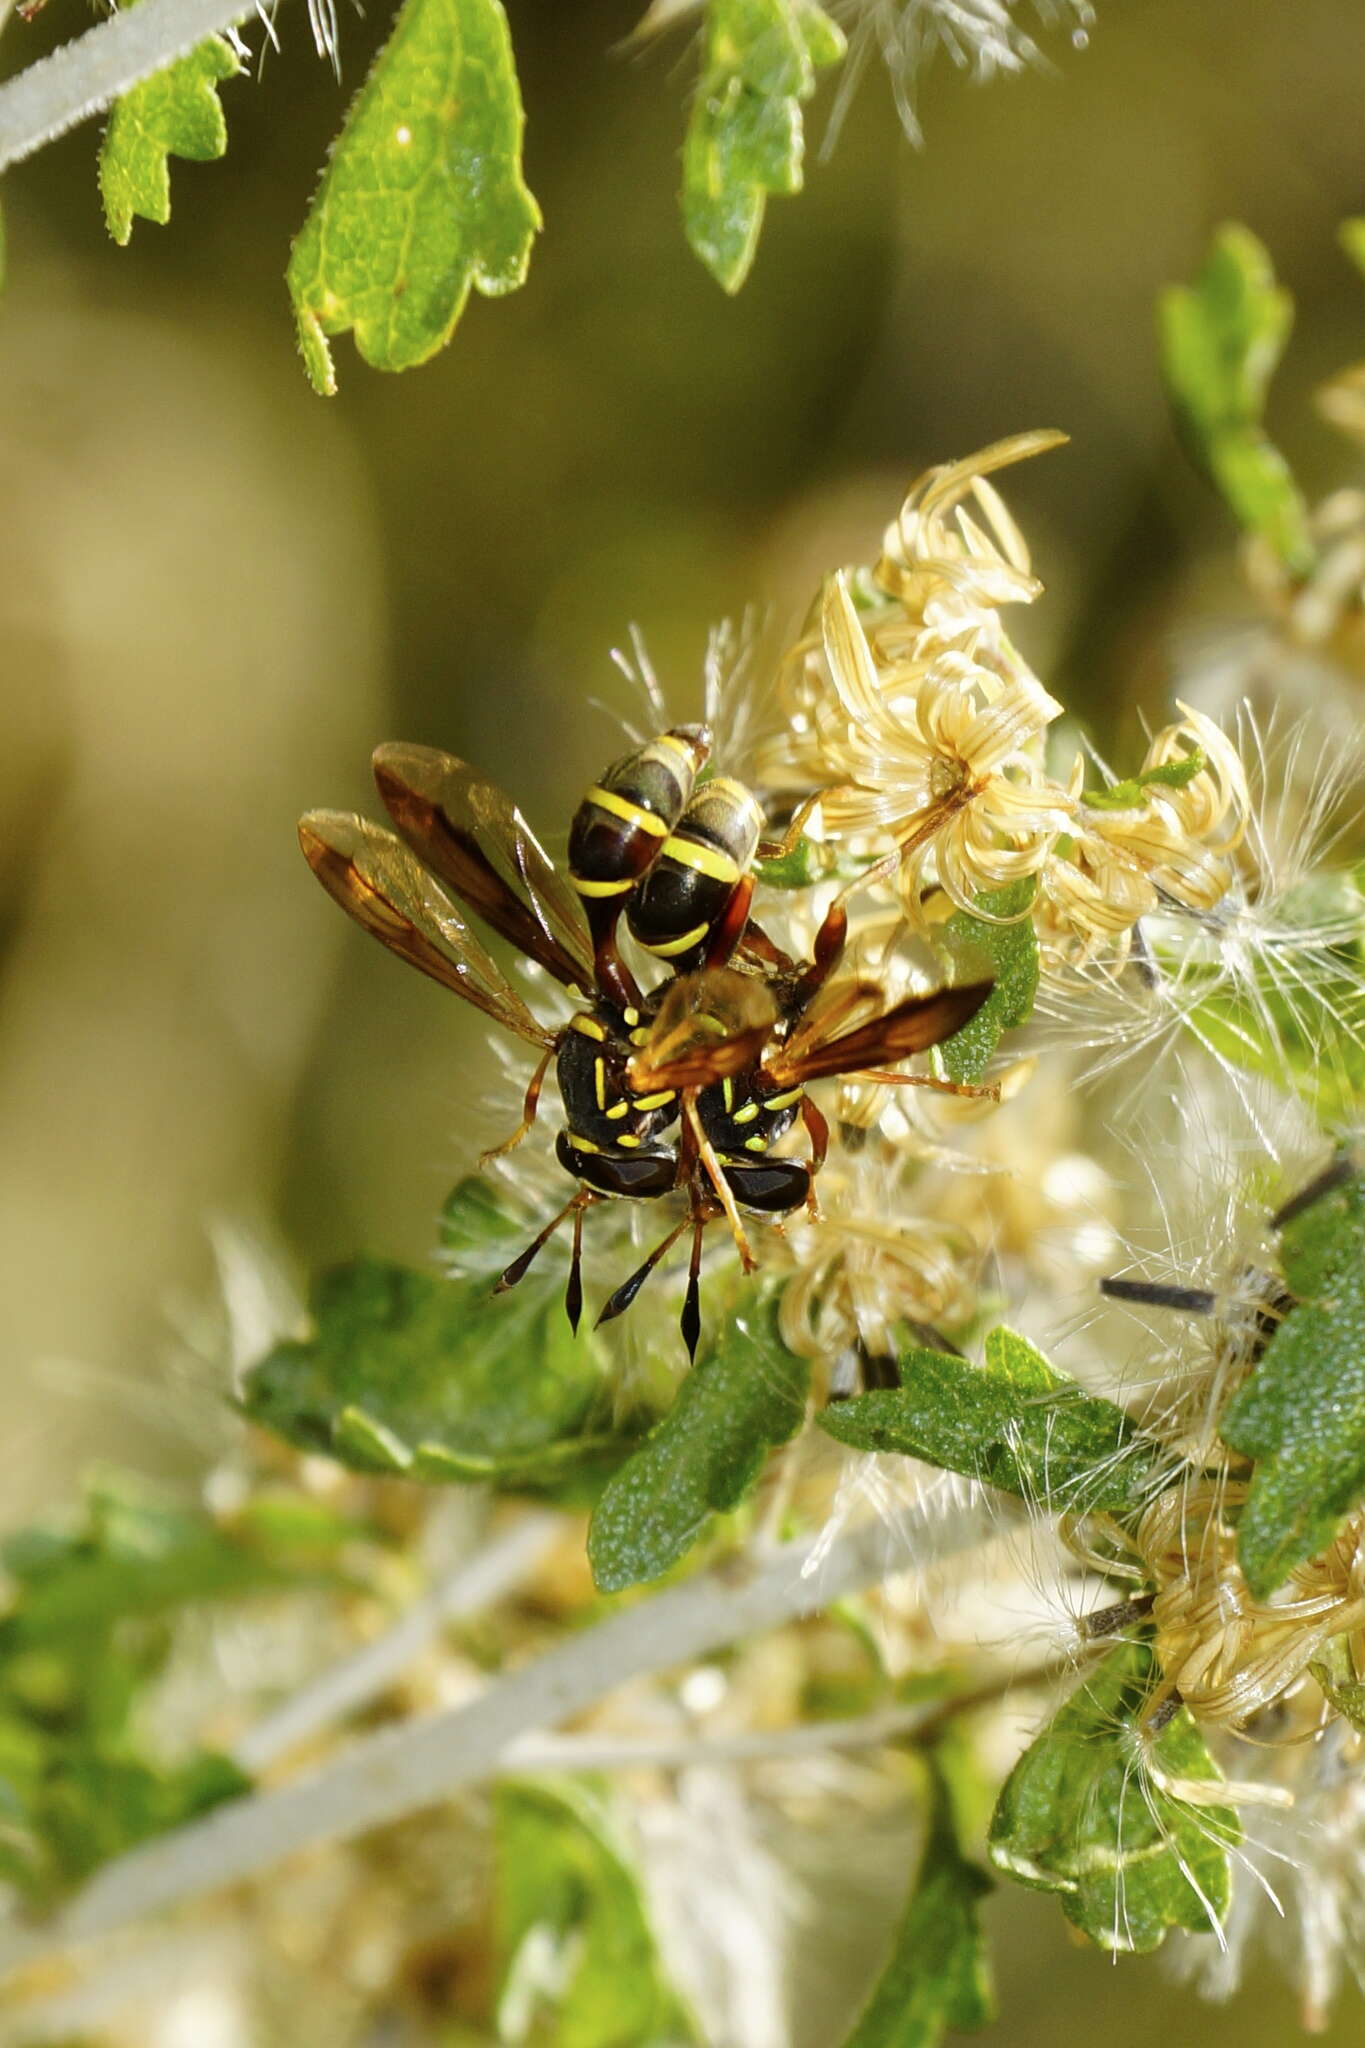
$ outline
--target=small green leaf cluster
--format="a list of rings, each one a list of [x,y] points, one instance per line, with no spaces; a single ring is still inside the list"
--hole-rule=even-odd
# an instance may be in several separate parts
[[[363,361],[396,372],[423,363],[448,343],[472,290],[498,297],[522,285],[542,216],[521,169],[524,116],[508,22],[501,0],[406,0],[347,116],[291,252],[287,273],[304,367],[316,391],[331,396],[338,386],[329,339],[350,330]],[[738,291],[753,264],[768,196],[800,190],[804,155],[803,112],[821,73],[844,57],[844,35],[817,0],[706,0],[701,67],[683,150],[682,216],[689,243],[726,292]],[[243,68],[232,45],[214,35],[116,100],[100,150],[99,180],[109,231],[127,244],[135,217],[164,224],[170,216],[169,158],[209,161],[226,153],[227,129],[217,87]]]
[[[802,185],[803,137],[802,104],[814,94],[818,72],[840,61],[846,48],[842,33],[815,0],[707,0],[702,67],[684,147],[682,200],[684,226],[693,249],[728,293],[739,291],[753,263],[768,195],[797,193]]]
[[[1293,308],[1289,294],[1277,285],[1267,250],[1247,228],[1235,224],[1222,227],[1194,287],[1168,287],[1159,300],[1159,331],[1167,386],[1189,446],[1246,530],[1262,536],[1291,573],[1302,574],[1312,567],[1314,555],[1305,503],[1286,462],[1263,428],[1267,391],[1292,326]]]

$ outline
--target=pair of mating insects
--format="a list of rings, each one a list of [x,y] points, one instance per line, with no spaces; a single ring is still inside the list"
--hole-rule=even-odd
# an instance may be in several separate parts
[[[397,833],[350,812],[312,811],[299,822],[302,850],[329,894],[387,947],[541,1051],[517,1132],[496,1151],[510,1150],[530,1129],[552,1060],[567,1122],[556,1141],[557,1159],[579,1185],[573,1197],[499,1279],[499,1290],[516,1284],[552,1233],[572,1217],[574,1238],[565,1306],[575,1329],[582,1311],[581,1238],[584,1211],[602,1200],[685,1194],[688,1212],[605,1302],[598,1323],[622,1314],[675,1241],[690,1227],[693,1244],[680,1328],[692,1356],[700,1333],[699,1278],[703,1230],[725,1215],[746,1271],[755,1265],[740,1211],[780,1216],[814,1201],[814,1181],[827,1153],[828,1124],[804,1088],[813,1079],[849,1075],[903,1081],[879,1070],[945,1040],[967,1023],[991,992],[989,981],[940,990],[885,1006],[879,984],[858,978],[824,990],[844,947],[848,916],[841,897],[827,911],[807,962],[790,959],[749,915],[764,817],[753,792],[731,777],[698,780],[711,752],[705,726],[675,726],[611,765],[579,804],[569,832],[567,878],[551,862],[509,796],[462,761],[433,749],[397,743],[376,750],[373,772]],[[466,908],[586,1003],[560,1029],[542,1025],[494,963],[464,917]],[[640,950],[666,971],[655,987],[643,991],[620,949],[622,919]],[[809,1160],[771,1154],[800,1116],[811,1142]]]

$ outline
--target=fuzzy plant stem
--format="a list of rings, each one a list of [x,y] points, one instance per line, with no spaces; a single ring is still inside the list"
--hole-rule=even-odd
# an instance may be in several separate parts
[[[0,171],[19,161],[107,107],[113,100],[186,53],[210,35],[235,26],[258,12],[256,0],[140,0],[140,4],[110,17],[29,66],[0,88]]]
[[[836,1600],[899,1571],[925,1567],[980,1541],[985,1524],[981,1509],[957,1505],[938,1487],[894,1519],[871,1518],[834,1539],[783,1545],[767,1558],[733,1560],[620,1610],[493,1684],[472,1702],[387,1728],[358,1741],[333,1761],[292,1783],[244,1797],[116,1859],[42,1925],[12,1923],[0,1931],[0,1973],[267,1870],[295,1852],[403,1819],[492,1776],[519,1737],[563,1723],[636,1678],[673,1669],[738,1641],[819,1611]]]

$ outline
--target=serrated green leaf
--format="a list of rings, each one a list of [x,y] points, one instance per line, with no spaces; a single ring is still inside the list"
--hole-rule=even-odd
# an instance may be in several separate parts
[[[954,1355],[912,1345],[900,1355],[901,1387],[874,1391],[825,1409],[819,1425],[835,1439],[860,1450],[910,1455],[1012,1493],[1054,1512],[1129,1511],[1150,1494],[1163,1454],[1113,1402],[1084,1393],[1015,1332],[998,1327],[987,1334],[983,1366]]]
[[[524,120],[507,20],[500,0],[405,0],[392,32],[350,111],[303,226],[293,244],[287,274],[305,365],[316,390],[329,396],[336,391],[335,370],[327,339],[351,328],[361,357],[375,368],[398,371],[423,363],[449,341],[472,288],[487,296],[505,295],[522,284],[542,216],[522,176],[521,153]]]
[[[1183,1707],[1153,1737],[1140,1730],[1158,1679],[1153,1654],[1145,1642],[1132,1642],[1106,1655],[1016,1763],[1000,1794],[989,1832],[989,1854],[996,1868],[1027,1886],[1059,1893],[1066,1918],[1105,1950],[1147,1952],[1159,1946],[1171,1926],[1206,1932],[1223,1922],[1231,1896],[1228,1848],[1241,1840],[1236,1815],[1226,1805],[1190,1803],[1164,1788],[1184,1782],[1217,1787],[1222,1781],[1198,1727]]]
[[[140,83],[114,103],[99,154],[99,183],[108,231],[121,246],[129,242],[135,216],[163,225],[170,219],[169,156],[205,162],[225,155],[228,133],[217,87],[242,69],[239,58],[224,38],[214,35],[199,44],[186,55]]]
[[[672,1408],[608,1482],[593,1514],[587,1549],[596,1586],[612,1592],[659,1577],[696,1543],[713,1514],[737,1508],[756,1482],[768,1451],[790,1440],[803,1421],[811,1366],[785,1349],[777,1327],[777,1302],[769,1297],[731,1315],[704,1356],[683,1380]]]
[[[1356,1678],[1344,1652],[1344,1646],[1339,1639],[1328,1647],[1327,1657],[1310,1662],[1308,1672],[1318,1683],[1331,1707],[1357,1730],[1365,1734],[1365,1683]]]
[[[990,1879],[963,1855],[949,1786],[936,1759],[931,1759],[928,1833],[917,1876],[888,1961],[844,2048],[936,2048],[947,2028],[969,2032],[985,2025],[995,2016],[989,1968],[979,1909],[982,1896],[993,1888]]]
[[[818,71],[840,61],[846,47],[842,33],[814,0],[707,0],[701,75],[684,142],[682,204],[685,232],[695,252],[727,293],[739,291],[754,260],[768,194],[795,194],[802,186],[804,141],[801,106],[815,91]]]
[[[1238,1525],[1238,1559],[1254,1596],[1266,1599],[1296,1567],[1328,1548],[1343,1517],[1365,1499],[1365,1181],[1358,1176],[1309,1204],[1280,1234],[1284,1281],[1298,1304],[1285,1315],[1252,1374],[1224,1412],[1219,1428],[1226,1442],[1256,1463]]]
[[[546,1780],[504,1782],[495,1794],[499,2038],[535,2048],[679,2048],[697,2038],[689,2014],[663,1973],[638,1877],[604,1792],[586,1781]]]
[[[959,982],[991,974],[995,984],[989,997],[968,1023],[937,1049],[946,1077],[958,1083],[978,1082],[1004,1031],[1022,1025],[1031,1014],[1038,984],[1039,962],[1036,931],[1028,912],[1036,892],[1033,877],[1026,877],[1000,890],[981,893],[976,900],[987,917],[976,917],[959,909],[942,928],[942,940]]]
[[[537,1486],[612,1451],[618,1459],[634,1440],[606,1427],[604,1374],[600,1354],[589,1332],[570,1332],[554,1279],[534,1274],[501,1298],[493,1295],[486,1276],[450,1281],[377,1258],[362,1257],[324,1277],[313,1300],[314,1336],[283,1343],[249,1373],[242,1394],[246,1414],[302,1448],[323,1451],[358,1470],[402,1472],[434,1482],[478,1478],[512,1486]]]
[[[1194,453],[1243,527],[1264,536],[1291,573],[1305,574],[1314,560],[1305,504],[1283,457],[1264,433],[1262,422],[1268,386],[1292,326],[1293,306],[1289,294],[1277,285],[1267,251],[1247,228],[1234,224],[1221,228],[1193,288],[1169,287],[1159,297],[1159,332],[1165,378],[1178,418]]]

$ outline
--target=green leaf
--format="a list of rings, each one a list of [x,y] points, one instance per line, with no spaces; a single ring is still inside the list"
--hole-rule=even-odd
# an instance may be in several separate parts
[[[1031,1014],[1038,982],[1039,966],[1037,935],[1029,911],[1036,890],[1033,877],[1026,877],[1000,890],[981,893],[976,900],[987,917],[977,917],[959,909],[943,926],[942,939],[958,982],[991,975],[995,984],[989,997],[970,1021],[937,1050],[947,1077],[958,1083],[978,1083],[1005,1030],[1021,1026]]]
[[[99,182],[107,226],[116,243],[127,245],[135,216],[164,225],[170,218],[169,156],[205,162],[226,154],[227,129],[217,87],[243,69],[235,52],[223,38],[215,35],[200,43],[185,56],[143,81],[115,102],[99,153]]]
[[[906,1454],[1005,1490],[1054,1512],[1129,1511],[1150,1495],[1163,1454],[1114,1403],[1084,1393],[1020,1336],[1002,1326],[987,1333],[982,1367],[952,1354],[912,1346],[900,1355],[901,1387],[875,1391],[825,1409],[819,1425],[835,1439],[860,1450]]]
[[[1145,792],[1151,787],[1184,788],[1204,769],[1206,762],[1202,749],[1194,748],[1190,753],[1142,771],[1136,776],[1101,789],[1088,790],[1083,800],[1090,809],[1119,810],[1137,808],[1143,801]]]
[[[1307,1670],[1318,1683],[1331,1707],[1361,1733],[1365,1733],[1365,1684],[1354,1676],[1339,1638],[1329,1648],[1327,1658],[1310,1662]]]
[[[937,1759],[929,1760],[931,1785],[928,1833],[918,1873],[887,1964],[844,2048],[936,2048],[947,2028],[969,2032],[985,2025],[995,2016],[988,1961],[980,1918],[980,1898],[993,1887],[989,1878],[962,1854],[949,1784]]]
[[[139,1842],[168,1831],[249,1790],[252,1782],[229,1758],[214,1752],[201,1750],[184,1763],[160,1769],[137,1758],[94,1754],[66,1756],[52,1766],[34,1803],[29,1822],[49,1861],[40,1890],[44,1895],[77,1882]]]
[[[1329,1547],[1341,1520],[1365,1498],[1365,1181],[1358,1176],[1318,1198],[1286,1224],[1280,1236],[1284,1281],[1298,1304],[1285,1315],[1252,1374],[1224,1412],[1219,1429],[1228,1445],[1255,1461],[1249,1491],[1238,1524],[1238,1557],[1252,1594],[1263,1600],[1285,1581],[1292,1570]]]
[[[497,1860],[496,1914],[499,1963],[498,2036],[530,2048],[665,2048],[697,2039],[690,2017],[662,1971],[638,1878],[604,1795],[587,1782],[507,1781],[495,1793]]]
[[[299,1573],[314,1577],[328,1560],[315,1548],[297,1557],[249,1519],[224,1524],[202,1510],[170,1504],[125,1475],[104,1474],[88,1490],[85,1526],[74,1532],[34,1529],[7,1540],[0,1557],[17,1590],[0,1622],[0,1659],[33,1648],[74,1645],[87,1653],[121,1622],[155,1620],[186,1604],[279,1586]]]
[[[587,1546],[594,1579],[600,1590],[612,1592],[661,1576],[697,1542],[713,1514],[736,1509],[755,1485],[768,1451],[790,1440],[803,1421],[811,1366],[787,1350],[778,1332],[776,1299],[768,1297],[730,1315],[707,1352],[683,1380],[672,1408],[605,1486],[592,1518]]]
[[[1277,286],[1265,247],[1243,226],[1222,227],[1193,288],[1168,287],[1159,299],[1159,330],[1165,378],[1179,421],[1193,452],[1243,526],[1263,536],[1292,574],[1306,574],[1314,560],[1305,504],[1285,461],[1261,428],[1267,390],[1292,326],[1293,308],[1289,294]]]
[[[1184,1782],[1218,1786],[1222,1779],[1188,1710],[1181,1708],[1154,1736],[1141,1730],[1158,1679],[1153,1654],[1145,1642],[1124,1644],[1105,1657],[1026,1750],[1001,1790],[989,1831],[989,1853],[996,1868],[1030,1887],[1059,1893],[1066,1917],[1102,1949],[1143,1952],[1157,1948],[1171,1926],[1206,1932],[1224,1920],[1230,1899],[1229,1847],[1241,1839],[1234,1811],[1220,1804],[1194,1804],[1164,1788]]]
[[[521,170],[523,115],[506,15],[499,0],[407,0],[349,114],[302,229],[294,242],[287,273],[307,373],[319,393],[335,393],[335,372],[327,337],[353,328],[360,356],[375,368],[398,371],[424,362],[448,342],[473,287],[489,297],[509,293],[523,282],[541,215]]]
[[[24,1531],[5,1544],[4,1563],[10,1582],[8,1609],[0,1623],[0,1872],[34,1901],[47,1902],[110,1857],[244,1790],[248,1782],[228,1760],[206,1750],[166,1764],[142,1752],[135,1713],[146,1685],[164,1665],[173,1617],[189,1605],[291,1582],[296,1551],[275,1555],[262,1525],[222,1524],[201,1510],[178,1508],[124,1477],[105,1474],[91,1488],[79,1523]],[[316,1577],[317,1549],[305,1550],[307,1576]]]
[[[324,1277],[313,1299],[314,1335],[277,1346],[247,1377],[242,1401],[248,1416],[303,1448],[323,1451],[358,1470],[399,1472],[430,1481],[487,1480],[511,1486],[547,1483],[598,1459],[617,1459],[633,1439],[605,1426],[603,1364],[591,1334],[570,1332],[554,1277],[534,1273],[508,1294],[495,1298],[486,1276],[452,1280],[412,1270],[380,1258],[362,1257]]]
[[[817,72],[841,60],[846,46],[842,33],[814,0],[708,0],[701,74],[684,145],[682,203],[685,232],[695,252],[728,294],[739,291],[754,261],[768,193],[791,194],[802,188],[804,138],[801,106],[815,91]]]

